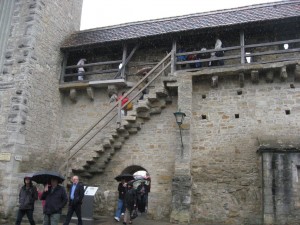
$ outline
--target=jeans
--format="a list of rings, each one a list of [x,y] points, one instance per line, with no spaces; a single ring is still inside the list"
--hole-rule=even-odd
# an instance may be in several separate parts
[[[18,211],[16,223],[14,224],[19,225],[20,225],[23,217],[24,217],[25,213],[26,214],[30,224],[33,225],[35,225],[35,221],[33,219],[33,209],[24,210],[20,210],[20,208]]]
[[[122,212],[123,213],[125,211],[123,201],[122,199],[118,199],[117,212],[116,210],[115,217],[121,218],[120,217]]]
[[[76,215],[78,219],[78,225],[82,225],[81,207],[81,205],[80,204],[72,205],[73,204],[69,205],[67,214],[66,219],[63,225],[69,225],[70,222],[73,214],[75,212]]]
[[[59,223],[60,218],[61,214],[54,214],[48,215],[44,214],[44,216],[43,225],[58,225]]]

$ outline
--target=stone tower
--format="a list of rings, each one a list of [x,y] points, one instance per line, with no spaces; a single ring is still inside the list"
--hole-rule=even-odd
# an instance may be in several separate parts
[[[66,37],[75,31],[79,30],[81,16],[82,0],[1,0],[0,5],[0,75],[0,131],[1,146],[0,151],[0,177],[1,181],[0,190],[0,214],[2,218],[8,217],[16,203],[21,180],[26,173],[42,169],[51,169],[54,165],[50,165],[51,157],[55,158],[56,145],[58,136],[56,132],[60,123],[61,100],[58,90],[58,84],[61,70],[62,56],[60,49],[61,44]]]

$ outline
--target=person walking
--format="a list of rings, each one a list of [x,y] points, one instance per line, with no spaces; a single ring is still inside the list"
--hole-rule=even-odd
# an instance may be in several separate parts
[[[137,196],[138,210],[142,213],[146,212],[145,211],[145,207],[147,206],[148,196],[149,189],[147,185],[146,185],[144,180],[142,180],[140,185],[138,186],[136,192],[137,190]]]
[[[57,183],[60,181],[56,177],[52,177],[51,180],[51,185],[50,187],[47,183],[44,188],[44,192],[42,193],[41,200],[47,200],[43,209],[44,215],[43,225],[58,225],[62,211],[62,209],[67,203],[68,199],[65,188]]]
[[[129,223],[130,224],[132,223],[131,218],[132,213],[135,208],[136,208],[137,198],[136,194],[136,190],[133,189],[133,185],[130,181],[127,185],[127,189],[124,200],[125,210],[124,220],[123,224],[126,225]]]
[[[78,225],[82,225],[82,222],[81,207],[84,195],[84,187],[82,183],[80,182],[79,181],[79,177],[77,176],[73,176],[72,179],[72,183],[73,183],[70,191],[69,200],[68,212],[67,213],[66,219],[63,225],[69,225],[70,222],[74,211],[78,219]]]
[[[30,225],[34,225],[36,224],[33,218],[34,204],[36,199],[37,200],[38,199],[38,195],[37,188],[33,185],[30,177],[26,176],[25,178],[24,176],[24,184],[21,188],[19,194],[19,208],[15,225],[20,225],[23,217],[26,214],[29,221]]]
[[[119,222],[120,221],[120,217],[123,212],[124,214],[125,209],[124,204],[124,200],[126,192],[126,188],[127,184],[126,185],[125,179],[122,179],[118,186],[119,197],[118,198],[117,210],[116,210],[114,219]]]

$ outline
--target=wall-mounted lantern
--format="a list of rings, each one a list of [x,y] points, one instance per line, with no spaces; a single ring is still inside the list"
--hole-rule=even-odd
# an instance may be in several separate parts
[[[184,148],[182,139],[181,126],[185,117],[186,117],[186,114],[182,112],[180,112],[180,109],[179,111],[174,113],[175,119],[176,117],[176,122],[179,127],[181,140],[182,147],[181,152],[181,157],[183,154],[183,148]]]

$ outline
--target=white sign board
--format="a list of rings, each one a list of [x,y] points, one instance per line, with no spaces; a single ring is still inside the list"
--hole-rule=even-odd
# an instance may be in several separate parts
[[[94,196],[98,189],[98,187],[89,187],[91,186],[87,187],[84,194],[90,196]]]

